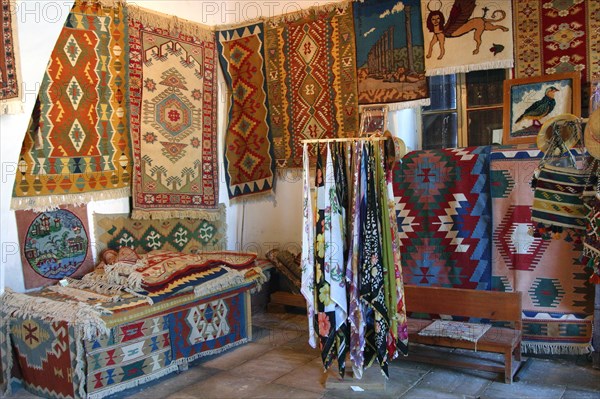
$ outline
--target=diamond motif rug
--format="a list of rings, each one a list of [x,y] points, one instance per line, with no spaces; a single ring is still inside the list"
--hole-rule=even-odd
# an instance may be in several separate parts
[[[388,109],[396,109],[429,105],[428,86],[425,76],[423,31],[421,25],[420,3],[395,0],[386,0],[374,2],[358,2],[354,4],[354,15],[356,40],[358,87],[358,104],[397,103],[388,105]]]
[[[127,197],[130,193],[130,179],[129,108],[127,104],[127,53],[125,11],[122,6],[104,7],[98,3],[76,2],[67,18],[53,51],[41,84],[40,90],[22,146],[14,189],[12,205],[13,209],[29,209],[46,210],[62,204],[83,204],[90,200]]]
[[[270,115],[276,163],[280,167],[302,167],[302,140],[338,137],[358,137],[358,105],[356,67],[356,52],[352,6],[351,2],[347,2],[313,8],[296,14],[290,14],[278,19],[271,18],[266,23],[265,43],[267,79]],[[316,147],[311,146],[311,158],[316,156]]]
[[[25,288],[29,289],[56,283],[66,277],[80,277],[92,270],[94,265],[91,253],[91,239],[89,232],[87,213],[87,207],[63,207],[57,210],[39,213],[31,211],[16,211],[16,216],[20,245]]]
[[[157,316],[143,319],[113,327],[109,335],[103,335],[90,340],[84,340],[87,369],[87,393],[96,397],[106,396],[177,371],[177,365],[171,365],[171,349],[168,324],[166,316]]]
[[[0,40],[0,115],[5,114],[13,114],[23,112],[22,94],[21,89],[20,64],[18,48],[17,21],[14,17],[16,15],[16,5],[14,0],[0,0],[0,26],[2,26],[2,40]]]
[[[134,165],[132,219],[159,219],[188,217],[199,218],[209,218],[210,211],[218,209],[218,179],[216,131],[217,103],[217,82],[215,44],[214,32],[190,22],[182,22],[178,34],[169,32],[170,27],[176,27],[180,20],[137,7],[129,19],[131,94],[130,98],[132,118],[131,129]]]
[[[511,147],[495,147],[491,154],[490,169],[492,192],[493,224],[493,248],[492,289],[500,291],[523,291],[523,351],[531,353],[562,354],[587,354],[592,333],[593,287],[588,281],[589,275],[581,258],[583,245],[579,236],[565,233],[547,240],[528,234],[533,227],[531,219],[531,208],[534,194],[530,184],[535,169],[539,164],[542,155],[535,147],[524,145]]]
[[[275,166],[268,107],[264,50],[264,24],[260,23],[252,25],[218,32],[217,45],[226,82],[230,91],[228,122],[225,140],[225,167],[229,198],[244,198],[250,195],[272,192]]]
[[[515,62],[515,76],[519,78],[532,77],[565,72],[581,72],[582,81],[592,81],[600,79],[600,2],[592,0],[525,0],[515,2],[515,52],[517,56]]]
[[[421,6],[423,33],[425,44],[425,67],[427,76],[442,75],[479,70],[507,68],[512,68],[514,64],[513,47],[513,30],[511,1],[482,0],[448,0],[433,2],[429,0],[421,0]]]
[[[202,357],[219,353],[248,341],[248,333],[251,326],[247,309],[249,297],[246,288],[200,300],[196,303],[181,310],[169,314],[168,318],[172,352],[172,358],[174,362],[186,362]]]
[[[489,175],[489,147],[472,147],[468,148],[418,151],[407,154],[395,168],[393,184],[399,233],[403,247],[401,251],[404,280],[405,284],[478,289],[489,289],[491,276],[491,209]]]
[[[196,253],[206,251],[224,250],[227,246],[225,218],[225,209],[222,207],[219,219],[213,220],[185,218],[177,219],[149,220],[137,220],[129,218],[127,214],[94,214],[96,245],[99,251],[106,249],[117,250],[122,247],[129,247],[139,254],[147,253],[153,250],[162,249],[186,253]]]

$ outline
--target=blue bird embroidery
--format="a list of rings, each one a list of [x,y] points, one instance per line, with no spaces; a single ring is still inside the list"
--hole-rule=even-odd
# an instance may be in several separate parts
[[[532,120],[532,126],[542,126],[540,120],[550,113],[554,108],[556,104],[554,97],[555,93],[559,91],[555,86],[551,86],[546,89],[544,97],[536,101],[523,112],[523,114],[516,119],[515,124],[520,122],[520,121],[528,119]]]

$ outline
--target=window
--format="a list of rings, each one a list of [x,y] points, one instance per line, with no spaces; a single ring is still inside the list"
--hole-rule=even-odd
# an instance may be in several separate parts
[[[506,70],[502,69],[475,71],[464,74],[433,76],[429,78],[431,104],[422,110],[422,149],[487,145],[500,143],[502,135],[503,82],[506,77]]]

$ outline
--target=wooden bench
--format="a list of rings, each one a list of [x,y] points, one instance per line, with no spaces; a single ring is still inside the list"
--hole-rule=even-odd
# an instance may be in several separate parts
[[[446,315],[486,319],[490,322],[495,321],[510,322],[511,327],[491,327],[476,343],[468,341],[444,337],[418,335],[420,331],[433,321],[410,317],[408,321],[409,343],[413,343],[497,353],[504,354],[504,364],[498,364],[468,361],[464,355],[460,358],[447,356],[442,357],[421,355],[411,355],[410,349],[407,360],[425,361],[448,366],[472,368],[489,371],[503,373],[505,382],[512,383],[513,378],[521,363],[522,312],[521,297],[521,292],[500,292],[450,288],[428,287],[405,285],[405,300],[407,312]]]

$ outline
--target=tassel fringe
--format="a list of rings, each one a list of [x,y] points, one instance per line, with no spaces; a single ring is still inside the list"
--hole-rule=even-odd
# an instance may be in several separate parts
[[[0,115],[16,114],[23,113],[24,109],[23,104],[21,99],[16,99],[14,100],[10,100],[0,101]]]
[[[217,354],[221,353],[232,348],[249,342],[249,338],[244,338],[238,341],[233,342],[217,349],[204,351],[197,353],[192,356],[180,359],[175,360],[173,364],[177,366],[186,364],[195,360],[199,358]]]
[[[131,195],[131,191],[129,187],[116,189],[76,194],[55,195],[34,197],[13,197],[11,201],[11,210],[29,210],[37,212],[47,212],[59,209],[60,205],[66,205],[81,206],[92,201],[126,198]]]
[[[394,111],[406,109],[415,108],[423,106],[430,106],[430,98],[424,98],[422,99],[414,100],[395,103],[385,104],[363,105],[359,105],[359,112],[362,113],[365,107],[369,107],[369,108],[378,106],[383,107],[387,107],[388,111]]]
[[[464,65],[441,68],[430,69],[426,69],[425,75],[430,76],[445,75],[459,73],[466,73],[472,71],[492,69],[500,69],[513,68],[515,62],[511,59],[509,60],[491,61],[479,64]]]
[[[204,219],[208,221],[218,221],[223,217],[225,210],[224,204],[219,204],[218,209],[213,211],[205,210],[173,210],[163,211],[141,210],[132,210],[131,219],[136,219],[147,220],[151,219],[156,220],[179,218],[183,218]]]
[[[313,14],[324,12],[325,13],[338,9],[345,12],[352,2],[353,1],[345,1],[334,3],[330,3],[322,5],[316,5],[309,8],[296,11],[281,15],[276,16],[269,18],[266,22],[273,25],[277,25],[283,23],[291,23],[303,18],[307,17]]]
[[[188,36],[192,36],[202,41],[215,41],[215,28],[210,26],[191,21],[144,8],[130,3],[127,7],[129,19],[139,21],[144,25],[167,30],[174,35],[183,34]]]
[[[145,383],[158,379],[174,372],[178,370],[178,366],[176,364],[172,364],[156,372],[136,379],[125,383],[121,383],[114,386],[91,393],[87,395],[87,399],[99,399],[127,389],[133,388]]]
[[[541,343],[522,342],[522,349],[523,353],[558,355],[586,355],[592,352],[593,348],[591,344],[575,344]]]

